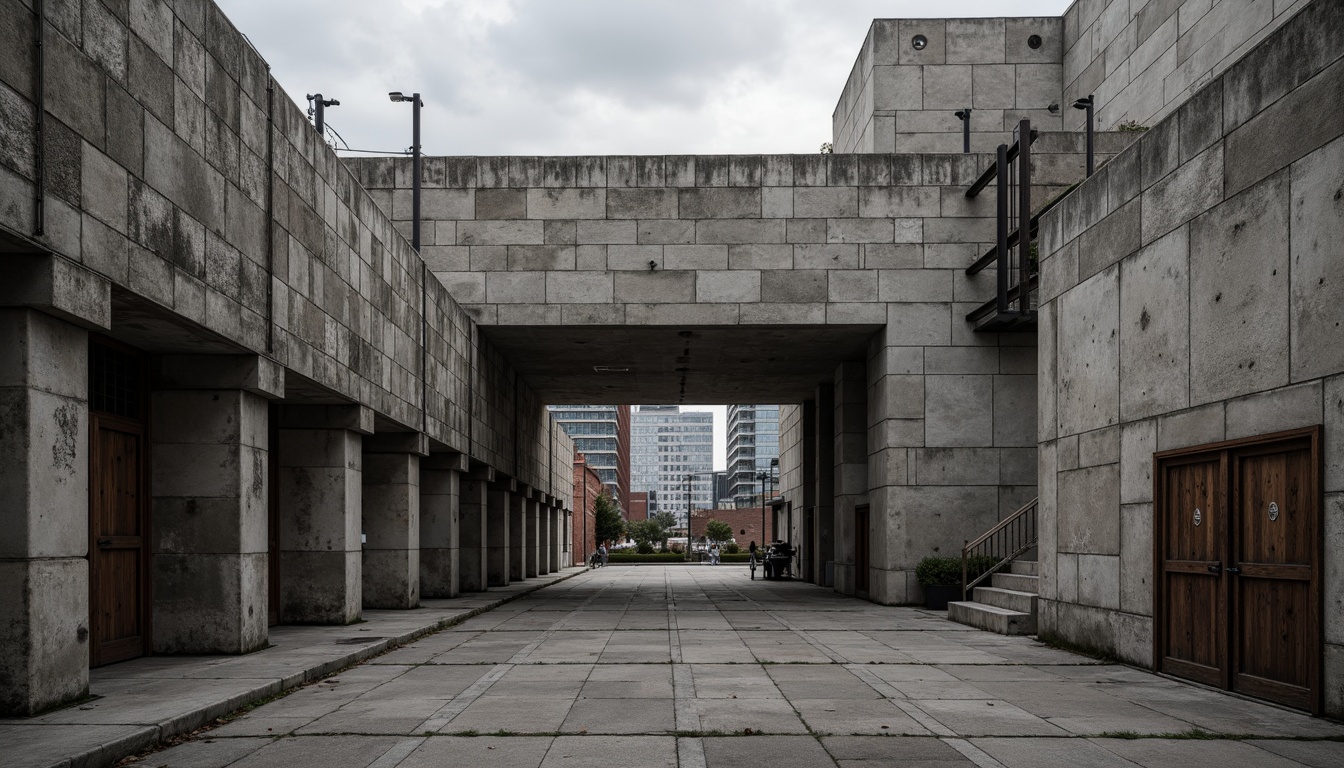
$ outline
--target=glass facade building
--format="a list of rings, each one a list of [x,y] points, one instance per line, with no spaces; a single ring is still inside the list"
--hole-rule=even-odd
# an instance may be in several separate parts
[[[650,495],[649,514],[672,512],[680,525],[686,525],[687,508],[712,508],[714,500],[713,463],[713,412],[682,411],[679,406],[638,406],[631,416],[631,461],[632,489],[636,491],[657,491]]]
[[[777,473],[777,467],[772,470],[771,461],[779,458],[779,405],[729,405],[728,410],[728,449],[727,464],[733,501],[737,507],[758,506],[761,502],[762,487],[757,473]],[[765,485],[766,493],[771,493],[771,484],[768,480]],[[778,490],[778,476],[774,474],[774,490]]]
[[[588,466],[595,470],[623,510],[630,495],[630,406],[604,405],[554,405],[547,408],[555,420],[573,440],[577,452],[585,455]]]

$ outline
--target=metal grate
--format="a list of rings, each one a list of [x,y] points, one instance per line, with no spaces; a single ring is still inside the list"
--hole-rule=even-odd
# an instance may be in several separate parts
[[[138,354],[100,343],[93,342],[90,351],[89,384],[89,401],[91,410],[130,419],[142,419],[144,381],[142,361]]]

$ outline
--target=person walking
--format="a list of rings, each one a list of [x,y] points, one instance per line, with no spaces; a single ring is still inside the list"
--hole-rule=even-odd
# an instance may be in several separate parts
[[[757,545],[755,541],[751,539],[749,546],[749,565],[750,577],[753,581],[757,563]]]
[[[602,564],[605,567],[608,563],[608,549],[604,540],[599,546],[599,552],[601,556]]]
[[[720,551],[718,543],[716,541],[712,546],[710,552],[710,561],[711,565],[715,565],[719,564]]]

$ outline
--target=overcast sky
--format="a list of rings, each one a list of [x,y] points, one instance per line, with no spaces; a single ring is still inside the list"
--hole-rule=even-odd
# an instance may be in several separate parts
[[[389,103],[387,91],[420,92],[426,105],[421,124],[426,155],[508,155],[812,153],[831,138],[831,114],[873,18],[1059,15],[1070,5],[1066,0],[887,0],[320,0],[216,0],[268,61],[278,82],[296,101],[315,91],[342,103],[327,110],[327,122],[354,148],[398,152],[410,145],[410,105]],[[726,409],[722,406],[696,406],[715,413],[716,470],[726,466]]]
[[[281,86],[297,101],[316,91],[342,102],[327,111],[327,120],[353,148],[399,151],[410,145],[410,107],[388,102],[387,91],[420,92],[425,103],[422,144],[427,155],[522,155],[756,153],[808,153],[831,139],[831,114],[873,17],[1059,15],[1067,8],[1067,0],[887,0],[320,0],[217,0],[231,19],[264,55]]]

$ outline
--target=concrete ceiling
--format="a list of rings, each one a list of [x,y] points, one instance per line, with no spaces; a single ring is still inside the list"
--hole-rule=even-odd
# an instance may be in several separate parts
[[[709,404],[794,403],[813,397],[816,383],[831,380],[838,363],[866,359],[868,342],[880,325],[812,325],[808,326],[651,327],[645,326],[481,326],[481,333],[492,341],[545,403],[553,404]]]

